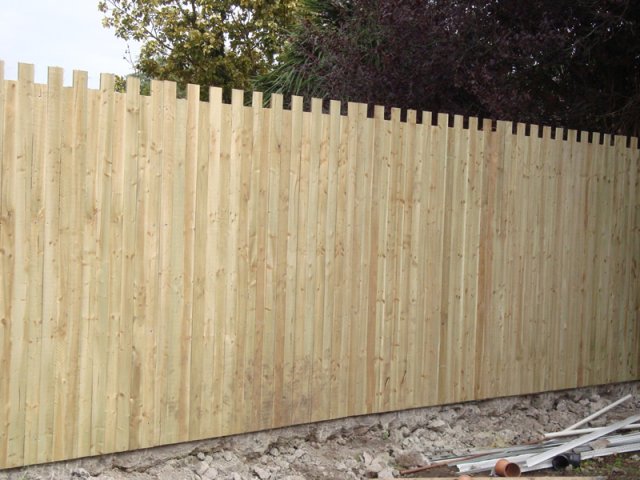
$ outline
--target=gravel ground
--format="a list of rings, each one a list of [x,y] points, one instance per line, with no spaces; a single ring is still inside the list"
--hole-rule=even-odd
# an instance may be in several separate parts
[[[0,472],[0,480],[59,479],[132,480],[243,480],[247,479],[274,480],[393,478],[400,470],[427,464],[430,460],[447,455],[460,455],[473,450],[506,446],[539,440],[542,432],[562,429],[628,393],[634,394],[633,398],[592,423],[597,426],[640,412],[640,382],[620,384],[419,409],[351,418],[248,434],[49,464],[4,471]]]

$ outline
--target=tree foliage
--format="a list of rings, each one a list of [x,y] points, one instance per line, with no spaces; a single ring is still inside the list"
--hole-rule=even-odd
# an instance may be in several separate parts
[[[592,130],[603,130],[637,135],[640,131],[640,2],[633,0],[541,0],[535,3],[512,0],[307,0],[302,18],[291,36],[277,68],[257,81],[256,86],[264,90],[325,97],[418,109],[514,120]]]
[[[136,71],[144,77],[177,81],[182,87],[189,82],[207,86],[212,85],[224,87],[227,91],[231,88],[248,88],[252,77],[264,73],[273,65],[282,45],[282,36],[292,22],[294,0],[101,0],[98,7],[105,15],[103,22],[106,27],[113,28],[117,37],[142,42],[140,57],[134,66]]]

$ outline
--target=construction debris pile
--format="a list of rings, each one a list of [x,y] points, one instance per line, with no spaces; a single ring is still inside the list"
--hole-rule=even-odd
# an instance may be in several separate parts
[[[640,434],[634,431],[640,429],[640,414],[634,415],[606,426],[581,428],[621,404],[631,399],[633,395],[629,394],[562,430],[544,434],[544,438],[539,442],[524,445],[473,452],[462,457],[440,458],[425,466],[402,471],[401,474],[407,475],[443,466],[456,467],[458,471],[469,475],[488,471],[492,476],[507,477],[519,477],[522,473],[552,468],[557,471],[569,466],[578,467],[582,460],[622,453],[640,451]]]
[[[415,476],[453,478],[468,474],[474,480],[488,477],[498,459],[542,453],[588,433],[587,427],[605,427],[640,412],[640,381],[631,382],[422,408],[342,419],[240,435],[225,437],[9,470],[0,471],[0,480],[204,480],[354,480],[399,478],[401,471],[441,461],[481,468],[477,463],[488,459],[490,465],[482,471],[457,472],[457,466],[437,468]],[[581,461],[588,457],[586,452],[632,445],[615,438],[634,433],[635,423],[571,449],[581,453]],[[630,454],[616,468],[614,479],[640,479],[640,454]],[[608,406],[609,411],[570,429],[566,427]],[[563,472],[543,471],[522,474],[522,480],[528,475],[570,474],[569,468]],[[597,465],[582,464],[580,474],[597,473]],[[556,436],[557,432],[545,438],[544,432],[564,430],[574,436]],[[630,394],[630,399],[612,406],[615,401]],[[527,467],[521,459],[516,464],[522,471]],[[567,461],[576,461],[569,449]]]

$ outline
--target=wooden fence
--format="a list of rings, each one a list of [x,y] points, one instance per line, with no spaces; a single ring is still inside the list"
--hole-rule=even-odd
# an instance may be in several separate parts
[[[411,110],[405,122],[396,108],[387,120],[380,106],[369,119],[366,105],[349,104],[346,116],[334,100],[327,115],[315,98],[306,112],[299,97],[288,110],[276,94],[267,109],[259,92],[253,94],[253,107],[243,106],[243,91],[234,91],[232,104],[223,104],[221,89],[211,88],[209,103],[199,102],[199,86],[189,86],[186,99],[176,99],[176,84],[152,81],[150,96],[140,96],[138,80],[129,78],[126,94],[114,93],[114,77],[103,74],[99,90],[87,89],[87,74],[75,71],[72,87],[64,86],[61,69],[50,68],[47,86],[33,83],[33,66],[20,64],[18,80],[5,80],[0,64],[0,468],[106,453],[375,412],[636,379],[640,378],[640,156],[637,139],[499,122],[468,120],[423,112],[420,124]]]

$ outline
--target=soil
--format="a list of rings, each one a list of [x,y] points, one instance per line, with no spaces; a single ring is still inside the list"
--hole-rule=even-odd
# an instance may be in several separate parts
[[[2,471],[0,480],[84,479],[101,480],[250,480],[291,480],[389,478],[399,477],[399,471],[427,464],[443,457],[466,454],[476,450],[521,444],[541,440],[543,432],[561,430],[631,392],[634,397],[592,422],[593,426],[609,424],[640,411],[640,382],[627,383],[473,402],[357,417],[234,436]],[[601,475],[608,479],[640,479],[640,454],[634,453],[584,461],[578,469],[555,472],[548,470],[527,474],[551,476]],[[413,475],[423,477],[457,476],[456,469],[440,468]]]

